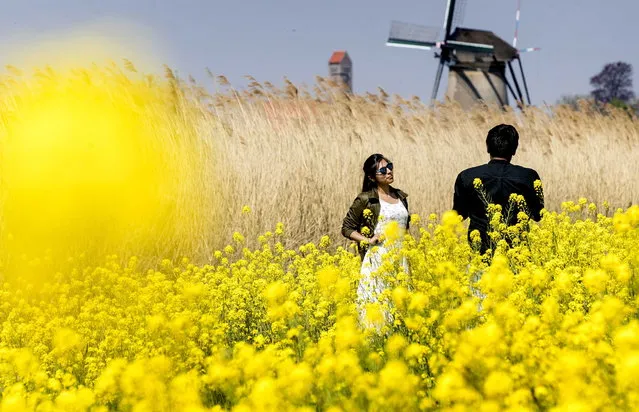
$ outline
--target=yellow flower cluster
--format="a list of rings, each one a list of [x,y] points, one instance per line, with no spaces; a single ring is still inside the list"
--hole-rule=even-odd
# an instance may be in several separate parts
[[[0,407],[2,411],[136,410],[358,410],[501,409],[630,410],[639,408],[639,212],[637,205],[608,216],[593,213],[587,202],[578,202],[560,213],[545,212],[540,223],[530,223],[523,242],[499,243],[491,255],[481,256],[473,252],[460,219],[454,212],[417,219],[398,253],[408,258],[409,274],[385,262],[387,291],[366,313],[379,328],[361,328],[355,299],[361,261],[351,250],[331,246],[329,236],[290,251],[272,234],[263,235],[260,249],[248,249],[240,232],[233,235],[234,245],[213,254],[211,263],[199,266],[185,259],[175,262],[165,259],[152,268],[142,267],[136,258],[109,257],[98,267],[77,267],[65,273],[54,273],[39,286],[16,276],[0,286]],[[46,272],[46,260],[31,265]],[[282,224],[273,232],[284,233]]]

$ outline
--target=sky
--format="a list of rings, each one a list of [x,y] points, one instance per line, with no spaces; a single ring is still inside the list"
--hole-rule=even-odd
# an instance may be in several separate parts
[[[117,61],[126,57],[144,71],[159,72],[165,63],[184,77],[190,74],[203,83],[207,82],[206,69],[226,76],[234,86],[241,87],[247,83],[245,74],[280,86],[285,76],[297,85],[313,85],[316,76],[327,76],[329,56],[336,50],[346,50],[353,61],[353,88],[356,93],[375,92],[379,86],[389,93],[409,97],[416,95],[426,101],[430,98],[437,64],[433,51],[389,47],[385,45],[391,20],[442,27],[447,0],[247,0],[243,1],[197,0],[172,1],[164,0],[4,0],[0,23],[0,66],[10,64],[24,68],[61,61],[76,65],[107,58]],[[533,105],[553,104],[563,95],[586,94],[590,92],[589,79],[609,62],[626,61],[639,70],[639,44],[636,40],[635,25],[639,10],[639,0],[521,0],[521,17],[517,47],[541,47],[540,51],[524,54],[522,58]],[[467,0],[461,26],[492,31],[511,44],[514,36],[516,0]],[[446,69],[439,95],[441,100],[446,86]]]

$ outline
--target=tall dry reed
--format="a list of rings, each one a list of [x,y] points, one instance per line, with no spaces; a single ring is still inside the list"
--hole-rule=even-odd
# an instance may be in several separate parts
[[[153,143],[174,165],[167,177],[173,182],[162,187],[174,190],[163,194],[169,206],[151,237],[145,235],[144,253],[136,250],[136,239],[133,235],[107,250],[161,257],[188,256],[203,262],[230,241],[234,231],[243,234],[250,242],[282,221],[287,231],[286,246],[294,247],[329,234],[339,246],[348,244],[340,235],[341,220],[361,187],[363,160],[372,153],[381,152],[394,161],[396,185],[408,193],[411,213],[441,213],[451,207],[453,184],[458,171],[488,161],[484,135],[497,123],[512,123],[520,132],[520,148],[513,162],[537,169],[544,183],[548,209],[558,209],[562,201],[585,197],[590,201],[624,207],[639,201],[638,164],[639,121],[619,111],[604,114],[585,105],[577,112],[564,107],[526,109],[525,113],[481,108],[467,113],[452,103],[429,108],[418,100],[391,96],[380,88],[379,93],[353,96],[343,93],[329,81],[319,77],[310,91],[286,81],[282,88],[250,77],[247,90],[235,90],[223,76],[213,76],[215,91],[210,92],[192,79],[181,80],[168,67],[163,79],[140,75],[129,61],[123,70],[110,68],[117,84],[108,90],[115,102],[129,101],[147,116],[145,130],[157,140]],[[3,77],[0,104],[0,141],[10,139],[7,127],[19,106],[16,102],[15,73]],[[252,208],[249,214],[241,213],[244,206]],[[99,84],[111,84],[110,76]],[[87,237],[100,235],[86,232]]]
[[[363,161],[372,153],[381,152],[395,163],[395,184],[409,194],[411,212],[423,214],[444,212],[452,206],[453,185],[456,176],[462,169],[489,161],[485,146],[485,137],[489,129],[500,122],[516,125],[520,135],[520,149],[512,162],[537,169],[544,183],[547,209],[558,210],[563,201],[585,198],[599,204],[608,201],[612,207],[625,207],[639,201],[639,122],[620,110],[604,114],[585,103],[579,112],[563,107],[528,108],[524,111],[501,111],[484,107],[468,113],[451,103],[431,108],[414,98],[410,100],[388,95],[381,89],[376,95],[352,96],[341,93],[329,82],[321,78],[312,92],[301,91],[289,82],[282,90],[252,80],[247,91],[237,92],[220,77],[221,95],[213,96],[203,121],[208,127],[208,138],[222,142],[224,149],[214,167],[222,180],[228,170],[240,177],[232,185],[235,194],[225,206],[229,221],[221,234],[228,239],[231,232],[240,228],[249,236],[256,236],[281,221],[285,224],[293,242],[297,244],[317,239],[326,233],[339,241],[341,220],[361,187]],[[243,204],[251,206],[255,212],[251,218],[238,216]]]

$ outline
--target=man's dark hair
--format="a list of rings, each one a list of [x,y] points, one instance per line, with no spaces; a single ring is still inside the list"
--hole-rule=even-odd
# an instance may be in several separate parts
[[[519,136],[517,130],[511,125],[501,124],[492,128],[488,133],[486,140],[487,150],[491,157],[498,157],[510,159],[516,152],[518,145]]]

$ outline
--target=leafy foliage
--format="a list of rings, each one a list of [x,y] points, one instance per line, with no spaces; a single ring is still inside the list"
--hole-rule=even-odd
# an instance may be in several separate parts
[[[620,62],[610,63],[605,65],[601,72],[591,78],[589,83],[595,88],[591,93],[596,101],[605,103],[622,102],[627,103],[634,98],[634,92],[632,89],[632,65],[619,61]]]

